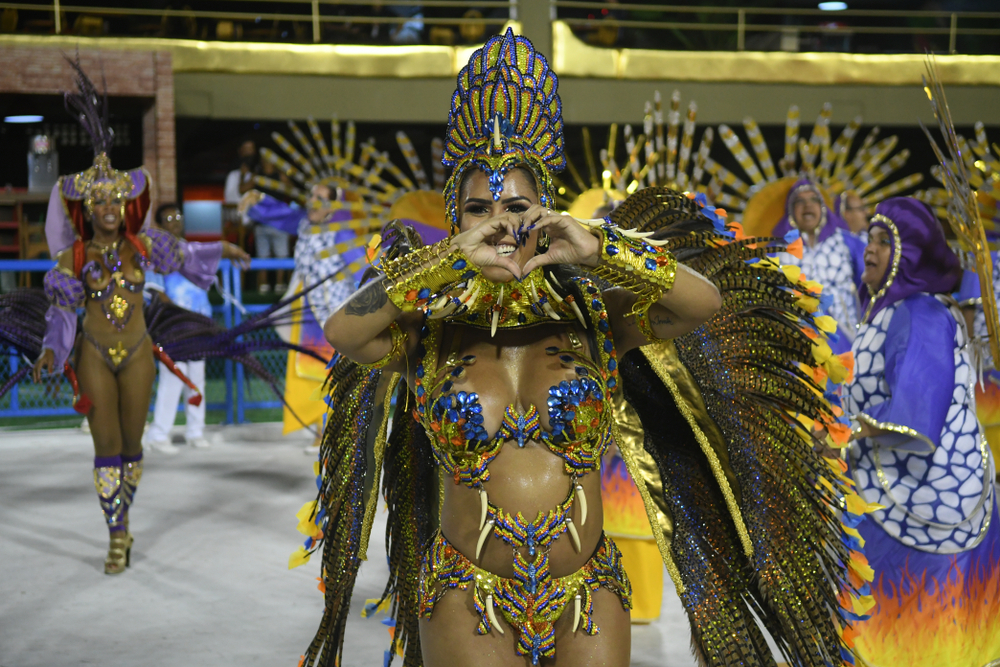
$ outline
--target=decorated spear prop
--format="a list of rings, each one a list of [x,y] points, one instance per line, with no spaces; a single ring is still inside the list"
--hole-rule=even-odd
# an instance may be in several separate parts
[[[933,56],[929,54],[926,62],[927,76],[923,78],[923,85],[949,154],[948,158],[922,122],[920,124],[928,138],[941,167],[941,179],[948,194],[947,218],[962,250],[971,254],[974,260],[980,284],[982,301],[993,359],[1000,360],[1000,325],[992,280],[993,267],[984,227],[980,215],[976,193],[971,184],[967,166],[965,162]]]

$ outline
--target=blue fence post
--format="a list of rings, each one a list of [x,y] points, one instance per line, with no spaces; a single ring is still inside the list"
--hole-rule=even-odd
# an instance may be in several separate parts
[[[233,362],[227,358],[224,362],[225,390],[226,424],[234,424],[233,399]],[[233,282],[231,278],[232,274],[229,260],[220,260],[220,267],[222,274],[224,291],[229,294],[234,294],[232,286]],[[224,325],[227,329],[232,327],[234,305],[227,301],[223,306],[223,313]]]
[[[242,364],[236,364],[235,371],[235,400],[236,414],[235,423],[241,424],[245,422],[244,399],[244,368]],[[238,302],[242,303],[242,282],[241,277],[238,273],[240,269],[235,263],[231,263],[231,272],[234,296]],[[242,312],[238,309],[234,307],[232,314],[234,327],[242,322]]]

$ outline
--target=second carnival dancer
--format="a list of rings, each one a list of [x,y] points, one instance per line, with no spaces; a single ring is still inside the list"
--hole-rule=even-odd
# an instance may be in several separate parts
[[[222,329],[207,317],[155,299],[143,308],[143,287],[146,270],[167,274],[177,271],[203,289],[213,284],[220,259],[232,259],[246,267],[249,255],[228,242],[190,243],[145,223],[150,204],[149,174],[142,168],[122,172],[112,168],[108,154],[114,139],[108,120],[107,95],[99,93],[78,64],[72,61],[78,93],[66,95],[66,102],[91,138],[95,151],[94,166],[80,173],[60,178],[53,190],[46,218],[46,238],[56,264],[44,277],[44,290],[26,289],[0,295],[0,344],[37,361],[31,366],[24,366],[0,387],[0,397],[30,372],[37,383],[45,373],[63,372],[73,386],[75,410],[86,415],[95,447],[93,481],[111,540],[103,571],[117,575],[129,567],[133,537],[129,529],[129,516],[143,471],[142,435],[149,409],[155,369],[154,356],[198,395],[188,400],[201,401],[197,387],[179,371],[173,361],[225,357],[241,362],[251,373],[264,379],[279,396],[277,382],[251,353],[271,349],[303,349],[281,342],[247,335],[283,322],[275,313],[300,295],[295,295],[229,329]],[[78,326],[77,308],[84,310],[82,327]]]
[[[404,653],[404,665],[520,665],[555,658],[567,664],[628,665],[630,588],[617,547],[602,531],[599,462],[615,436],[615,395],[622,391],[642,419],[645,441],[622,452],[641,493],[662,556],[691,620],[694,650],[705,665],[775,665],[756,618],[760,617],[791,662],[812,667],[853,662],[846,625],[866,611],[864,556],[846,544],[836,508],[846,502],[845,519],[855,526],[865,509],[836,462],[818,457],[809,422],[847,433],[823,395],[845,371],[824,340],[833,320],[815,316],[819,286],[789,279],[768,256],[770,239],[736,240],[714,208],[664,187],[641,190],[604,220],[582,221],[554,213],[551,175],[564,167],[561,109],[555,76],[528,40],[508,32],[476,51],[460,74],[449,119],[444,162],[454,170],[444,192],[453,236],[430,246],[397,224],[386,235],[380,273],[325,323],[328,339],[341,353],[329,376],[330,412],[318,463],[319,497],[299,513],[306,543],[289,563],[302,564],[322,543],[326,611],[301,666],[339,664],[352,591],[374,518],[379,468],[389,509],[387,543],[390,577],[382,602],[391,606],[395,626],[390,654]],[[662,347],[649,357],[637,348],[650,343]],[[391,400],[399,407],[387,434]]]
[[[144,226],[150,204],[149,174],[141,168],[123,172],[112,169],[109,156],[114,136],[98,103],[98,92],[75,63],[79,94],[66,96],[80,116],[95,149],[94,165],[82,173],[60,179],[53,191],[46,219],[46,234],[50,252],[58,264],[45,275],[44,283],[51,305],[45,316],[47,324],[41,355],[33,367],[36,383],[42,372],[62,371],[76,345],[75,366],[80,395],[93,405],[86,412],[95,449],[94,482],[110,534],[110,545],[104,568],[107,574],[121,573],[127,567],[133,541],[127,519],[143,470],[142,440],[156,371],[153,346],[143,315],[144,270],[166,274],[178,271],[202,289],[212,285],[220,258],[234,259],[248,265],[249,255],[230,243],[188,243],[154,227]],[[77,307],[86,309],[80,341],[77,345]]]
[[[859,492],[869,501],[884,506],[859,530],[876,576],[872,589],[878,604],[870,621],[857,625],[859,655],[875,667],[900,665],[974,667],[997,664],[1000,654],[1000,524],[993,482],[995,464],[976,418],[974,385],[976,380],[964,318],[951,295],[962,277],[958,257],[950,250],[939,222],[927,206],[913,198],[891,198],[879,204],[870,224],[861,294],[866,311],[853,346],[857,370],[846,401],[857,441],[851,448],[852,470]]]

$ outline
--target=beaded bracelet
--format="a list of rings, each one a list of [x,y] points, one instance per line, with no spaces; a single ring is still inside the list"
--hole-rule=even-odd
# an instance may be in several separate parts
[[[451,247],[446,239],[437,243],[417,249],[382,265],[386,278],[386,292],[391,302],[404,312],[412,312],[422,308],[433,298],[462,281],[466,281],[479,275],[479,271],[467,259],[460,249]]]
[[[390,363],[401,351],[404,347],[408,337],[395,320],[388,327],[390,332],[392,345],[390,351],[380,359],[374,362],[365,364],[359,362],[358,366],[372,370],[377,370],[381,369]]]

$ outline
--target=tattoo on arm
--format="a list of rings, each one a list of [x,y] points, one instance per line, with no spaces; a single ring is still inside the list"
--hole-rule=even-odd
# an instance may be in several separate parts
[[[650,323],[655,326],[665,326],[674,324],[673,320],[668,317],[661,315],[657,314],[653,314],[650,318]]]
[[[349,300],[345,306],[345,314],[355,316],[364,316],[375,312],[382,308],[389,300],[384,287],[384,280],[380,280],[365,287],[360,290]]]

